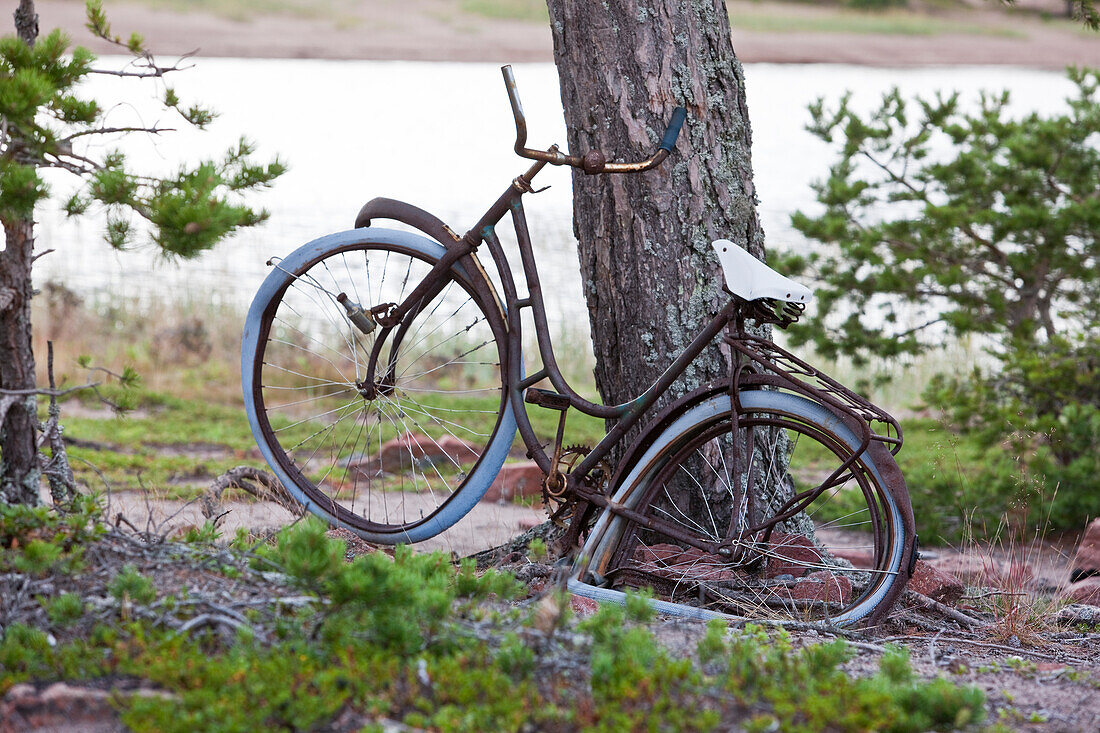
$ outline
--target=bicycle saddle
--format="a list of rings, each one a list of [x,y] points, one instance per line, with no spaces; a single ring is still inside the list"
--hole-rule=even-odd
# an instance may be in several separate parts
[[[786,302],[805,303],[812,299],[813,294],[810,289],[778,273],[740,247],[728,240],[720,239],[712,243],[723,270],[727,286],[731,292],[747,301],[768,298]]]

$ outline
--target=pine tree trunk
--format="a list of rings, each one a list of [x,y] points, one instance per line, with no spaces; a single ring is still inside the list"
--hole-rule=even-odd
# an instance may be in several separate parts
[[[4,222],[5,248],[0,253],[0,390],[31,391],[35,390],[35,366],[31,336],[31,268],[33,257],[33,220]],[[8,409],[0,424],[0,501],[7,503],[38,504],[40,471],[36,447],[36,399],[32,393],[21,396],[8,395]]]
[[[35,11],[35,6],[33,0],[21,0],[20,4],[13,13],[17,34],[27,45],[33,46],[39,33],[38,15]]]
[[[639,174],[588,175],[574,172],[574,224],[596,356],[596,381],[605,404],[617,404],[632,398],[660,374],[728,297],[722,293],[722,276],[709,242],[726,237],[762,258],[763,236],[756,213],[743,71],[733,52],[727,13],[722,0],[612,0],[607,3],[548,1],[570,151],[578,155],[596,148],[613,160],[639,160],[653,153],[677,104],[688,108],[687,122],[672,156],[658,169]],[[676,394],[727,374],[728,356],[716,345],[704,354],[673,390]]]
[[[6,247],[0,253],[0,503],[38,504],[40,475],[36,446],[37,424],[36,399],[33,393],[18,395],[9,392],[32,392],[35,388],[35,365],[32,344],[31,315],[31,267],[33,262],[34,222],[29,218],[3,222]],[[33,46],[39,33],[38,17],[32,0],[21,0],[13,14],[17,34],[28,46]]]
[[[763,233],[757,216],[750,156],[751,137],[742,68],[733,51],[727,13],[723,0],[611,0],[601,3],[548,0],[570,152],[578,155],[597,148],[611,160],[641,160],[654,152],[676,105],[686,106],[688,117],[673,154],[660,168],[641,174],[587,176],[574,171],[574,225],[594,344],[597,386],[606,405],[629,401],[654,381],[729,298],[722,292],[723,277],[710,242],[724,237],[763,259]],[[726,378],[731,364],[728,349],[718,340],[692,364],[663,401],[668,401],[701,384]],[[723,525],[732,517],[731,493],[716,485],[708,498],[684,485],[685,511],[715,518]],[[774,486],[755,486],[760,501],[770,503],[791,496],[790,483],[780,480]],[[645,428],[640,424],[621,445],[625,447]],[[785,466],[763,475],[786,476]],[[694,475],[706,475],[701,463]]]

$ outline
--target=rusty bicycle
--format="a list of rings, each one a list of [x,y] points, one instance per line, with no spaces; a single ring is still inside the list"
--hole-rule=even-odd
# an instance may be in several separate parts
[[[687,112],[678,107],[653,156],[635,163],[609,162],[599,150],[575,157],[556,148],[528,149],[525,118],[511,67],[503,72],[516,127],[515,152],[533,161],[464,235],[411,204],[378,197],[365,204],[350,231],[324,236],[269,264],[273,267],[249,310],[242,343],[242,378],[246,411],[262,454],[294,498],[319,517],[377,543],[413,543],[432,537],[457,522],[480,500],[510,455],[516,434],[544,474],[543,495],[554,520],[568,525],[565,546],[573,548],[569,590],[599,600],[622,601],[627,588],[653,588],[659,610],[695,616],[775,616],[850,624],[880,618],[904,589],[916,558],[916,538],[908,492],[893,457],[903,442],[896,419],[750,328],[751,323],[784,327],[798,318],[812,294],[724,239],[714,243],[730,298],[653,385],[628,404],[605,405],[586,400],[569,386],[556,360],[522,200],[545,165],[570,165],[591,174],[635,174],[659,165],[672,153]],[[653,406],[698,355],[719,337],[731,347],[732,365],[728,378],[702,386],[654,413]],[[565,415],[571,409],[618,422],[595,447],[580,450],[564,445]],[[515,231],[526,293],[521,293],[496,230],[507,215]],[[544,445],[527,414],[528,403],[560,413],[556,435]],[[523,372],[523,311],[531,311],[541,369]],[[611,466],[607,457],[637,424],[642,432]],[[478,256],[487,249],[498,287]],[[400,222],[403,230],[377,226],[384,220]]]

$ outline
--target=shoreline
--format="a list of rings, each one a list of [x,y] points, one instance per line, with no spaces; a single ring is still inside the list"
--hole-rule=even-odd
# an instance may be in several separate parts
[[[514,63],[554,61],[549,28],[537,22],[478,17],[448,17],[438,12],[439,0],[405,0],[399,12],[382,0],[365,0],[351,17],[315,17],[285,14],[262,15],[246,21],[220,17],[199,11],[183,12],[108,2],[106,10],[115,33],[126,38],[133,31],[143,35],[150,50],[162,57],[192,55],[196,58],[243,58]],[[732,3],[734,53],[742,63],[827,63],[890,68],[965,66],[1006,66],[1060,70],[1070,64],[1100,66],[1100,33],[1089,34],[1065,23],[1044,23],[1036,19],[989,10],[927,16],[941,28],[968,28],[971,32],[864,33],[796,30],[782,31],[739,30],[738,12],[756,12],[759,3]],[[36,4],[43,34],[58,26],[77,43],[99,54],[114,54],[121,50],[91,36],[84,26],[84,3],[61,0],[42,0]],[[797,17],[791,13],[814,13],[814,9],[779,3],[771,4],[780,19]]]

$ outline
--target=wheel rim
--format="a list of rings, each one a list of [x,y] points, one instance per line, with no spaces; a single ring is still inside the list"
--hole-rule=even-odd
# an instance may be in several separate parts
[[[728,397],[726,411],[719,410],[650,458],[623,503],[678,532],[652,531],[622,518],[614,519],[608,532],[617,537],[609,551],[592,566],[611,585],[651,587],[662,597],[735,615],[849,622],[867,614],[879,601],[897,574],[900,521],[896,506],[869,460],[858,461],[796,515],[768,530],[767,518],[774,517],[786,501],[766,505],[738,500],[735,477],[740,473],[742,484],[751,477],[747,465],[739,471],[730,466]],[[765,475],[781,453],[790,451],[793,488],[786,495],[812,496],[809,491],[852,455],[851,437],[842,438],[799,413],[753,407],[740,417],[742,436],[752,435],[755,476]],[[740,529],[727,557],[708,552],[673,534],[691,534],[698,545],[725,540],[734,515]]]
[[[401,303],[431,269],[435,259],[407,247],[358,243],[331,251],[286,274],[287,283],[271,300],[261,320],[252,387],[259,431],[275,462],[313,508],[335,522],[363,532],[400,536],[434,518],[474,473],[498,429],[503,406],[499,345],[502,327],[498,312],[484,308],[472,285],[455,275],[392,329],[376,325],[368,334],[354,324],[348,310],[358,304],[365,311],[385,303]],[[373,352],[377,363],[375,378],[369,380],[368,367]]]

